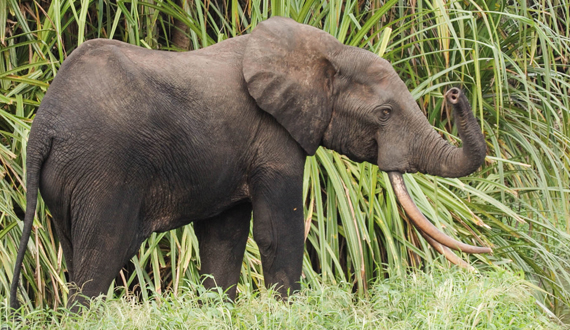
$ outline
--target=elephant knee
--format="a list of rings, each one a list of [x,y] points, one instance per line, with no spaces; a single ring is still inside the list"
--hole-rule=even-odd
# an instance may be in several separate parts
[[[276,240],[271,233],[263,232],[265,233],[256,233],[254,229],[254,239],[263,258],[271,263],[275,257],[277,253],[277,247],[278,245]],[[270,265],[265,265],[268,266]]]
[[[270,237],[267,237],[270,235],[262,235],[260,238],[258,235],[254,235],[254,237],[256,244],[257,244],[260,251],[261,252],[265,254],[272,253],[274,254],[277,249],[277,245],[275,241]]]

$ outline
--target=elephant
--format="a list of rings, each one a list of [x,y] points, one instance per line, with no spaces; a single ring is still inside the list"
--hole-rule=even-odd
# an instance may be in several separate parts
[[[344,45],[325,31],[282,17],[273,17],[257,25],[250,34],[231,38],[205,48],[186,52],[151,50],[113,40],[96,39],[84,42],[62,63],[34,118],[27,148],[27,206],[11,289],[11,307],[18,308],[17,289],[21,266],[31,229],[39,191],[53,217],[52,222],[63,251],[69,277],[84,297],[94,297],[106,291],[123,266],[136,254],[142,242],[154,232],[162,232],[193,223],[199,243],[202,274],[211,274],[203,284],[208,287],[221,287],[234,300],[250,226],[253,221],[253,237],[259,247],[265,283],[285,296],[300,289],[304,243],[304,222],[302,192],[305,159],[321,146],[338,152],[357,162],[370,162],[388,173],[401,204],[426,240],[454,263],[466,266],[448,247],[470,253],[489,253],[491,248],[466,245],[440,232],[418,211],[403,185],[402,174],[419,172],[444,177],[463,177],[477,170],[485,160],[486,142],[465,95],[459,88],[451,88],[444,97],[453,106],[462,148],[451,145],[435,131],[390,63],[369,51]]]

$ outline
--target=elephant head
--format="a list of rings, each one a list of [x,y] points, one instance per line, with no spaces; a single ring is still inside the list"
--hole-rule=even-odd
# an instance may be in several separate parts
[[[327,33],[313,27],[297,23],[289,18],[275,17],[259,24],[249,37],[243,60],[243,72],[249,93],[260,108],[273,116],[310,156],[321,145],[345,155],[355,161],[369,161],[388,173],[398,199],[414,224],[430,244],[454,263],[467,267],[467,264],[450,252],[447,247],[470,253],[491,253],[491,248],[470,246],[454,240],[437,229],[421,214],[407,193],[401,173],[419,172],[444,177],[462,177],[474,172],[484,161],[486,150],[484,138],[464,94],[458,88],[453,88],[444,96],[453,107],[463,145],[460,149],[447,143],[431,126],[410,93],[389,62],[366,50],[344,45]]]

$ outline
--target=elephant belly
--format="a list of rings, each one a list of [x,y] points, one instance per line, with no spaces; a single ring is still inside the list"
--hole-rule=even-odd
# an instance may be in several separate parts
[[[230,208],[242,203],[249,201],[249,194],[245,180],[242,184],[227,184],[221,187],[193,187],[188,184],[187,189],[180,191],[175,190],[167,192],[162,189],[161,197],[150,193],[145,199],[145,204],[151,207],[145,207],[145,216],[143,221],[150,232],[162,232],[177,228],[188,224],[194,221],[207,219],[215,216]]]

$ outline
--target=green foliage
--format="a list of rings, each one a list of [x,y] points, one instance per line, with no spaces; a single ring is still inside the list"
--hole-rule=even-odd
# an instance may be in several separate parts
[[[414,1],[412,7],[403,1],[272,0],[254,1],[93,0],[45,1],[7,0],[7,6],[0,8],[0,292],[0,296],[6,301],[22,226],[19,220],[25,208],[24,171],[26,140],[34,113],[63,60],[84,40],[100,37],[117,39],[148,48],[168,50],[197,49],[237,35],[249,33],[259,22],[273,15],[287,16],[327,31],[346,44],[363,47],[391,61],[432,124],[453,144],[461,143],[443,101],[443,93],[452,86],[461,86],[467,93],[489,144],[487,162],[479,172],[462,179],[444,179],[418,174],[404,176],[409,190],[422,212],[449,235],[467,243],[492,246],[495,254],[466,256],[480,272],[500,268],[520,271],[541,290],[533,290],[539,302],[559,315],[570,301],[570,203],[570,12],[569,0],[521,1]],[[302,281],[320,293],[327,284],[352,283],[361,296],[370,283],[391,275],[404,279],[411,266],[447,265],[416,232],[398,206],[386,175],[370,164],[355,164],[345,157],[321,148],[306,164],[304,192],[307,240]],[[152,235],[110,289],[109,294],[129,295],[121,286],[138,290],[146,301],[149,297],[146,288],[159,294],[167,289],[179,295],[182,287],[199,282],[197,244],[191,225],[170,232]],[[24,262],[21,296],[28,308],[63,305],[67,300],[64,260],[49,220],[50,213],[41,202]],[[238,291],[248,294],[264,285],[256,243],[249,239]]]
[[[64,329],[391,329],[563,329],[560,325],[544,315],[530,293],[529,285],[520,274],[516,276],[504,271],[492,272],[483,277],[461,271],[435,268],[427,274],[421,272],[379,280],[372,284],[367,295],[361,296],[351,292],[351,286],[345,282],[335,285],[326,285],[318,289],[305,287],[300,293],[290,298],[290,304],[275,299],[269,291],[243,293],[234,304],[228,303],[220,291],[206,291],[199,286],[175,296],[171,294],[156,295],[139,303],[130,297],[105,301],[98,299],[82,315],[70,314],[63,308],[56,310],[40,310],[24,315],[22,320],[15,322],[9,318],[2,320],[14,329],[27,328]],[[3,305],[0,309],[5,316]]]

